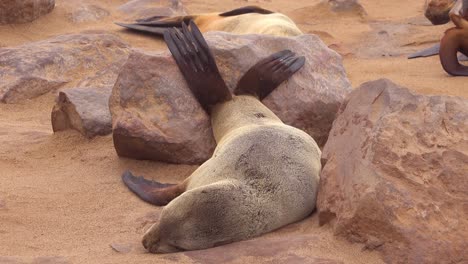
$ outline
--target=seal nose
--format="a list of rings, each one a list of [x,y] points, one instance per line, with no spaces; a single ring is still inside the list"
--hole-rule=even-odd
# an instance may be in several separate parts
[[[145,249],[149,250],[150,244],[149,246],[149,242],[147,238],[148,237],[144,237],[142,241],[142,243]]]

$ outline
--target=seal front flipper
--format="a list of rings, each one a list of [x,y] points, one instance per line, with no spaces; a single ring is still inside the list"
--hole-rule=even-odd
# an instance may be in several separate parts
[[[468,76],[468,66],[462,65],[458,62],[457,54],[458,50],[468,56],[468,21],[461,17],[455,14],[451,14],[450,16],[452,20],[457,27],[456,28],[452,28],[446,31],[444,36],[441,41],[440,51],[439,55],[441,63],[445,71],[450,74],[456,76]]]
[[[126,171],[122,176],[122,179],[126,186],[139,197],[143,200],[151,204],[159,206],[163,206],[167,204],[185,191],[184,184],[166,184],[153,181],[145,180],[142,176],[138,177],[134,176],[130,171]]]
[[[240,80],[237,85],[234,92],[237,95],[248,94],[256,96],[261,100],[267,96],[283,82],[289,78],[301,68],[305,65],[305,56],[297,57],[291,50],[283,50],[263,59],[248,70]]]
[[[195,97],[204,109],[209,113],[212,106],[232,99],[232,96],[220,74],[213,55],[208,46],[200,31],[193,21],[190,21],[190,30],[183,22],[182,27],[182,31],[176,28],[168,30],[164,33],[164,39],[186,81],[188,86]]]

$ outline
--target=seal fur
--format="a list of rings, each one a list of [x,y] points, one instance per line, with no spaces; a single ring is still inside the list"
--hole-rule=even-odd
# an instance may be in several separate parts
[[[468,66],[462,65],[459,62],[457,56],[457,52],[460,52],[466,56],[468,56],[468,21],[462,17],[455,14],[450,14],[451,19],[456,26],[457,27],[447,30],[444,36],[441,41],[439,55],[441,63],[445,71],[450,74],[456,76],[468,76]]]
[[[144,200],[159,205],[171,200],[162,211],[159,223],[154,224],[143,237],[143,246],[153,253],[169,253],[178,251],[204,249],[250,238],[269,232],[291,223],[304,219],[314,210],[321,167],[320,159],[321,153],[316,143],[307,133],[285,124],[259,100],[296,72],[304,65],[305,59],[287,50],[276,53],[262,60],[252,67],[240,80],[233,96],[227,96],[225,92],[212,92],[216,90],[229,91],[220,75],[213,57],[197,26],[191,21],[189,30],[184,24],[181,31],[174,29],[167,30],[164,35],[168,47],[194,95],[211,117],[213,131],[217,145],[212,157],[202,165],[181,184],[168,186],[138,178],[127,172],[123,176],[124,183],[134,192]],[[212,91],[207,93],[199,90]]]
[[[129,29],[150,33],[162,36],[167,29],[171,27],[176,27],[181,28],[183,23],[187,25],[189,21],[193,21],[200,28],[201,32],[216,31],[223,31],[238,34],[266,34],[278,36],[295,36],[303,34],[294,22],[290,18],[283,14],[264,9],[257,6],[248,6],[221,13],[207,13],[194,15],[170,17],[165,17],[157,16],[148,18],[140,19],[135,23],[116,23],[116,24]]]

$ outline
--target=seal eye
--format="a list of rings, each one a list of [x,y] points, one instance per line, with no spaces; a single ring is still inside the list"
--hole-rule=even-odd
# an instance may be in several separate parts
[[[255,113],[254,116],[258,118],[265,118],[266,116],[262,113]]]

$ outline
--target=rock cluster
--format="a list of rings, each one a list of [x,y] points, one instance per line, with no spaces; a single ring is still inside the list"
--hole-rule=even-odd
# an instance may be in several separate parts
[[[317,206],[321,223],[331,223],[336,233],[354,242],[365,243],[367,249],[377,248],[383,252],[384,258],[388,263],[460,263],[467,259],[468,235],[468,131],[468,100],[456,97],[416,95],[387,80],[384,79],[364,84],[350,94],[341,108],[323,152],[323,168]]]
[[[25,23],[33,21],[38,18],[50,12],[54,9],[55,4],[55,0],[2,0],[0,3],[0,24],[6,24]]]
[[[134,50],[122,70],[114,88],[110,104],[113,120],[113,133],[115,146],[119,155],[133,158],[157,160],[176,163],[201,163],[210,157],[215,145],[212,135],[209,118],[192,95],[169,52],[152,53]],[[264,103],[286,123],[299,128],[312,135],[319,145],[325,143],[337,110],[346,95],[351,89],[339,55],[326,47],[317,36],[305,35],[293,38],[255,35],[235,35],[219,32],[212,32],[205,36],[215,56],[221,73],[229,88],[233,90],[242,75],[260,59],[280,50],[290,49],[306,57],[306,65],[289,80],[284,83],[265,99]]]
[[[90,33],[64,35],[41,41],[27,44],[17,47],[0,49],[0,102],[9,103],[16,103],[26,99],[31,99],[56,89],[64,87],[75,87],[84,78],[100,79],[99,76],[109,76],[104,73],[115,64],[123,64],[128,55],[129,46],[115,35],[99,32],[88,32]],[[104,81],[113,86],[115,78]]]

